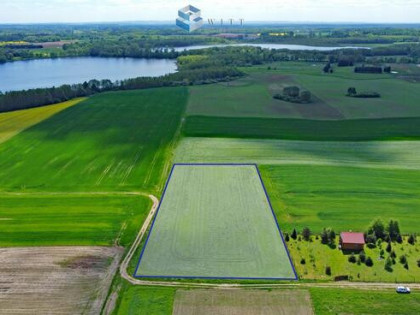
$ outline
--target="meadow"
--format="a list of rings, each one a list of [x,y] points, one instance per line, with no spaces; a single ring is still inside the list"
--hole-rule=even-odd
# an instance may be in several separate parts
[[[420,91],[417,84],[403,79],[405,74],[409,75],[417,70],[415,65],[408,66],[404,69],[398,68],[399,74],[358,74],[353,72],[353,67],[335,67],[333,74],[324,74],[322,70],[325,64],[315,63],[280,62],[269,65],[241,69],[248,76],[228,83],[221,83],[213,85],[191,87],[187,111],[188,116],[244,117],[253,118],[287,118],[320,120],[367,119],[414,117],[420,117],[420,109],[418,102]],[[313,102],[309,104],[295,104],[272,99],[273,94],[282,93],[282,88],[288,85],[296,85],[311,92],[313,96]],[[383,96],[378,99],[362,99],[346,97],[348,87],[354,87],[359,91],[374,91],[379,93]]]
[[[110,194],[106,195],[62,194],[45,194],[41,193],[34,195],[28,194],[16,196],[0,194],[0,247],[23,246],[78,245],[94,245],[111,246],[118,243],[124,246],[130,245],[152,205],[149,198],[141,196],[121,196]]]
[[[67,102],[46,106],[35,108],[3,113],[0,113],[0,144],[4,142],[26,129],[50,117],[67,108],[75,105],[86,99],[83,98],[79,98]]]
[[[350,276],[352,281],[373,282],[407,283],[418,282],[420,278],[420,269],[417,265],[417,260],[420,259],[420,245],[417,243],[413,245],[408,244],[406,237],[402,244],[392,243],[392,250],[394,250],[396,255],[395,259],[396,263],[392,265],[392,271],[385,270],[385,263],[390,254],[385,251],[388,243],[385,242],[375,248],[370,248],[366,246],[364,250],[366,257],[371,257],[374,266],[369,267],[362,263],[350,263],[348,259],[351,253],[344,254],[338,247],[338,236],[334,247],[322,244],[320,239],[312,236],[311,241],[297,240],[290,239],[287,245],[300,279],[319,280],[332,280],[337,276]],[[399,259],[403,254],[407,257],[408,269],[405,269],[403,264],[399,263]],[[327,266],[331,267],[331,275],[326,275],[325,270]],[[382,249],[385,252],[383,258],[380,254]],[[305,258],[305,264],[300,263]],[[355,253],[356,258],[359,256]]]
[[[182,116],[186,106],[187,92],[186,88],[167,88],[136,91],[107,93],[91,97],[87,100],[64,110],[19,134],[0,146],[0,191],[78,191],[147,190],[153,192],[160,190],[169,167],[168,163]]]
[[[167,188],[139,261],[135,276],[140,277],[182,277],[247,278],[262,278],[295,279],[295,275],[275,220],[272,213],[255,166],[231,165],[175,165]]]

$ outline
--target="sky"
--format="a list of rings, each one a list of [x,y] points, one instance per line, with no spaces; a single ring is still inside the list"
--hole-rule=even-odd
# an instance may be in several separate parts
[[[85,22],[164,21],[174,21],[177,15],[177,10],[189,4],[196,6],[201,9],[203,18],[227,19],[231,18],[249,21],[284,22],[343,22],[382,23],[420,23],[420,0],[257,0],[138,0],[0,0],[0,23],[41,23],[70,22],[74,23]]]

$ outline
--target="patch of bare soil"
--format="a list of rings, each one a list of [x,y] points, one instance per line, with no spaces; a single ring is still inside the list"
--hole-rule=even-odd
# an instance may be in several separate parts
[[[117,247],[75,247],[42,247],[20,248],[0,248],[0,314],[99,314],[104,303],[111,283],[124,249]]]
[[[223,290],[211,289],[209,290],[178,290],[176,293],[173,311],[173,315],[208,315],[212,314],[225,315],[287,315],[291,314],[298,315],[308,315],[313,314],[309,291],[305,290],[274,290],[270,291],[264,290]]]

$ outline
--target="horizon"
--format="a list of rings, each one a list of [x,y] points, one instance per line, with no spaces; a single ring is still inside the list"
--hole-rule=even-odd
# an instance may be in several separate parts
[[[27,0],[7,0],[2,6],[0,13],[0,24],[75,24],[107,23],[154,22],[167,23],[175,21],[178,9],[190,4],[200,8],[204,19],[213,18],[217,19],[242,18],[249,23],[255,22],[276,23],[289,23],[296,24],[300,23],[345,24],[419,24],[420,8],[420,0],[372,0],[368,2],[363,0],[284,0],[280,3],[274,0],[267,0],[262,7],[256,0],[232,0],[226,3],[222,0],[195,0],[191,1],[167,0],[72,0],[37,0],[36,2]]]

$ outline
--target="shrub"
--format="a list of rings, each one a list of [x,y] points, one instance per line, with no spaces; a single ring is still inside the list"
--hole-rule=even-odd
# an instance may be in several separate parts
[[[297,232],[295,228],[294,228],[291,235],[291,238],[295,240],[297,239]]]
[[[408,239],[408,243],[412,245],[414,245],[416,241],[416,236],[413,234],[411,234]]]
[[[405,255],[401,255],[399,258],[400,263],[402,264],[406,264],[407,263],[407,259]]]
[[[359,257],[360,261],[364,263],[366,260],[366,255],[363,250],[361,253],[360,251]]]
[[[385,263],[384,269],[389,272],[392,272],[393,271],[392,266],[392,260],[388,257]]]
[[[396,241],[400,244],[402,244],[403,240],[402,236],[399,234],[396,239]]]
[[[417,266],[420,267],[420,259],[418,259],[417,262]]]
[[[288,242],[290,241],[290,238],[288,233],[286,233],[285,236],[285,241]]]
[[[302,237],[303,235],[304,240],[309,241],[311,234],[311,232],[309,228],[307,227],[305,227],[302,232]]]
[[[326,266],[325,272],[327,276],[328,274],[330,277],[331,273],[331,267],[330,266]]]
[[[397,257],[395,252],[393,249],[390,255],[390,257],[395,259]]]
[[[351,254],[348,259],[349,262],[351,263],[355,263],[356,262],[356,258],[354,254]]]
[[[392,250],[392,246],[390,242],[389,242],[386,248],[386,250],[389,254]]]
[[[306,261],[303,257],[300,262],[303,266],[304,265],[306,264]]]
[[[374,221],[369,229],[368,234],[374,234],[377,239],[383,239],[385,236],[385,227],[382,221],[383,220],[377,219],[378,220]]]
[[[408,263],[405,263],[404,266],[404,268],[408,270],[409,268]]]
[[[375,244],[377,240],[376,236],[373,234],[368,234],[366,237],[366,242],[369,244]]]
[[[367,257],[365,262],[366,266],[370,267],[373,266],[373,260],[369,257]]]

